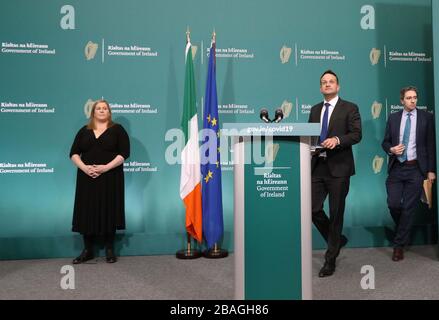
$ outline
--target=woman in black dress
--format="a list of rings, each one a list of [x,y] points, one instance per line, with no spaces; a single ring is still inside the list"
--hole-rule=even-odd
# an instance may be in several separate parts
[[[124,181],[123,162],[129,157],[130,149],[129,137],[122,126],[113,122],[109,105],[105,100],[98,100],[92,107],[89,124],[79,130],[73,143],[70,154],[71,159],[78,168],[72,227],[72,231],[82,233],[84,241],[84,249],[80,255],[73,260],[74,264],[82,263],[94,258],[93,246],[97,237],[104,237],[106,252],[106,260],[109,264],[117,261],[114,251],[114,243],[116,230],[125,229],[124,194]]]

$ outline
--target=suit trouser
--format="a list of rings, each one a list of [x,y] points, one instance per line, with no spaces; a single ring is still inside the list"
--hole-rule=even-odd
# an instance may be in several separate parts
[[[413,224],[414,212],[422,194],[422,187],[424,178],[417,164],[413,165],[407,165],[396,162],[393,166],[386,181],[387,194],[388,196],[387,200],[390,213],[396,225],[394,241],[394,247],[402,247],[408,244],[410,236],[410,231]]]
[[[96,241],[97,236],[93,235],[88,235],[84,234],[83,237],[84,245],[85,249],[90,250],[88,251],[93,251],[93,247]],[[114,249],[115,233],[109,233],[111,234],[106,234],[103,236],[104,242],[106,248],[112,250]]]
[[[322,157],[318,162],[312,173],[312,219],[314,224],[328,244],[327,250],[325,256],[325,260],[332,260],[336,258],[339,252],[342,232],[345,206],[345,199],[349,190],[350,180],[350,176],[344,177],[335,177],[331,176],[326,160]],[[327,196],[329,196],[329,219],[323,209],[324,202]]]

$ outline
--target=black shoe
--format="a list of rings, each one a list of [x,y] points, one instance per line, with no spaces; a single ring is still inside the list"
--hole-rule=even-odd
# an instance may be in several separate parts
[[[335,271],[335,260],[326,260],[324,264],[319,273],[319,277],[324,277],[331,276]]]
[[[399,261],[404,259],[404,253],[403,248],[397,247],[393,249],[392,260],[395,261]]]
[[[106,262],[109,263],[114,263],[118,260],[117,259],[112,249],[106,249]]]
[[[78,264],[83,263],[94,258],[94,255],[92,251],[90,250],[84,249],[80,255],[73,260],[73,264]]]

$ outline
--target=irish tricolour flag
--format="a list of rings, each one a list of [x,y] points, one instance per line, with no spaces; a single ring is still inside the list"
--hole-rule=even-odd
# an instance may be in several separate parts
[[[184,98],[183,112],[181,125],[185,138],[185,145],[182,152],[180,190],[180,196],[184,202],[186,209],[186,228],[188,233],[199,242],[202,243],[202,216],[201,185],[200,156],[198,140],[198,124],[196,104],[196,95],[191,44],[188,40],[186,47],[186,68],[185,75]]]

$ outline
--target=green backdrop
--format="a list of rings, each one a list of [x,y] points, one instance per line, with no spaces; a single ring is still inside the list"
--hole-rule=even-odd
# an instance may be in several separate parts
[[[319,89],[319,77],[324,70],[331,68],[339,75],[341,88],[340,97],[359,104],[363,125],[363,141],[354,148],[358,174],[352,178],[346,209],[344,233],[349,237],[351,246],[386,246],[393,224],[387,210],[385,189],[386,157],[380,146],[388,113],[400,109],[399,88],[411,84],[420,89],[419,105],[433,112],[432,13],[431,0],[340,0],[336,1],[304,0],[177,1],[165,0],[73,0],[68,2],[57,0],[5,0],[0,3],[0,219],[0,259],[59,257],[75,256],[82,247],[81,237],[71,232],[71,223],[76,171],[68,156],[74,135],[86,121],[87,102],[104,97],[112,106],[114,120],[122,124],[130,135],[132,150],[126,165],[126,211],[127,229],[119,236],[118,249],[121,255],[171,254],[185,245],[184,208],[179,196],[180,166],[166,161],[165,153],[172,141],[165,141],[166,131],[180,127],[183,99],[185,32],[189,25],[193,45],[197,47],[194,63],[200,115],[207,71],[206,59],[212,31],[217,32],[217,75],[220,122],[259,122],[259,110],[265,106],[273,116],[275,108],[283,106],[288,122],[307,122],[310,107],[322,99]],[[223,152],[224,248],[233,251],[233,197],[231,155]],[[412,243],[431,243],[436,239],[436,205],[432,211],[420,204]],[[324,242],[314,229],[314,248],[321,248]]]

